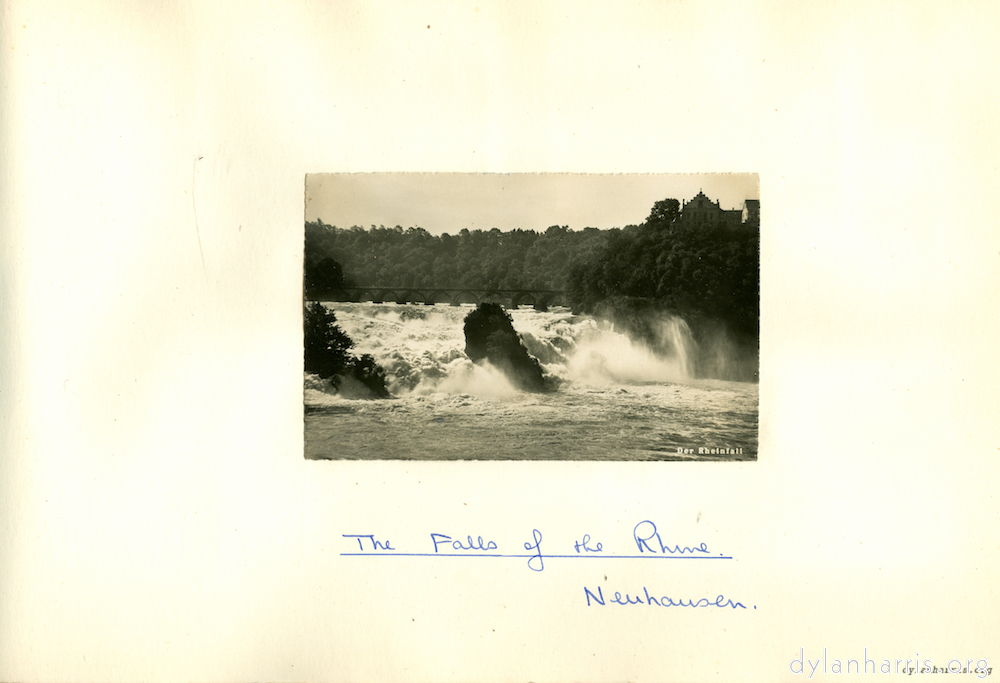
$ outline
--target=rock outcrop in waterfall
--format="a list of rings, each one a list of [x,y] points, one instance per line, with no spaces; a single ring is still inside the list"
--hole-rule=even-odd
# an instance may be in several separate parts
[[[465,352],[473,362],[478,363],[485,359],[493,366],[503,372],[515,387],[524,391],[539,392],[554,390],[554,380],[545,376],[537,359],[530,355],[513,326],[511,317],[501,305],[496,303],[483,303],[465,317],[464,328],[466,343]]]

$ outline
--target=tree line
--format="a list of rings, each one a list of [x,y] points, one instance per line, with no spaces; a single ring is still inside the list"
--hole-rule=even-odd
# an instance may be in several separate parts
[[[759,323],[759,232],[754,229],[731,229],[722,224],[711,226],[686,227],[679,225],[677,208],[664,211],[659,202],[647,220],[641,225],[609,230],[600,257],[571,267],[566,283],[567,296],[575,309],[594,313],[605,302],[629,299],[640,302],[645,309],[651,306],[677,313],[697,324],[712,320],[725,323],[730,331],[743,338],[757,338]]]
[[[697,321],[715,321],[748,341],[757,337],[759,312],[759,235],[757,229],[730,229],[723,225],[686,227],[679,222],[680,206],[676,198],[656,202],[645,222],[623,228],[570,230],[567,226],[552,226],[543,232],[528,230],[461,230],[458,234],[433,236],[420,227],[337,228],[318,220],[305,225],[305,295],[346,285],[374,285],[414,288],[424,287],[563,290],[575,311],[593,313],[622,305],[673,312]]]
[[[419,287],[562,290],[570,268],[584,263],[600,252],[606,238],[606,232],[593,228],[572,232],[567,226],[552,226],[540,233],[530,230],[501,231],[495,228],[489,231],[464,229],[455,235],[446,233],[435,237],[419,226],[410,228],[373,226],[369,229],[358,227],[342,229],[318,221],[305,223],[306,289],[328,287],[336,280],[359,286],[379,285],[410,288]]]

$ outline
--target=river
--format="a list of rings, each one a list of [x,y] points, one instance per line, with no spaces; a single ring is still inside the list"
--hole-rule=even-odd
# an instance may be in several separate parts
[[[685,323],[677,318],[663,318],[656,352],[592,319],[558,308],[543,312],[525,308],[508,311],[528,350],[540,361],[545,372],[560,379],[560,387],[554,392],[542,394],[517,392],[497,369],[472,363],[464,354],[463,320],[473,306],[348,303],[330,303],[339,324],[355,342],[354,354],[371,353],[387,371],[392,399],[374,400],[356,398],[349,383],[336,395],[315,376],[305,375],[305,457],[311,459],[525,460],[756,460],[758,429],[758,384],[692,377],[693,357],[698,352]]]

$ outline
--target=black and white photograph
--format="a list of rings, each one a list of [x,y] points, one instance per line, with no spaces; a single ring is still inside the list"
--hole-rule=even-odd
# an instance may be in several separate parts
[[[305,457],[309,459],[524,460],[756,460],[758,443],[760,200],[757,174],[413,174],[317,174],[307,176],[304,263],[304,353]]]
[[[1000,163],[1000,2],[714,0],[405,2],[8,0],[0,11],[0,227],[0,683],[254,682],[301,683],[711,683],[995,680],[1000,662],[1000,314]]]

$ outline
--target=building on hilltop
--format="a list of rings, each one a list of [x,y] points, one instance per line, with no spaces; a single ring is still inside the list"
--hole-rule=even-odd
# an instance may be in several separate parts
[[[692,200],[682,203],[679,222],[682,226],[691,227],[722,225],[731,229],[757,229],[759,225],[759,200],[746,200],[742,209],[734,209],[730,210],[722,209],[718,201],[713,201],[700,191]]]

